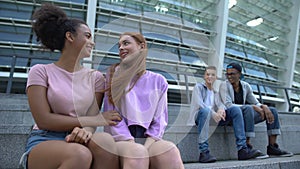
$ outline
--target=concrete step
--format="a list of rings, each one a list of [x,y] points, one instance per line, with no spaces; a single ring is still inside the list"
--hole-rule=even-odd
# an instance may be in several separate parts
[[[198,145],[198,133],[196,127],[191,128],[186,126],[173,126],[168,128],[164,135],[164,139],[169,140],[175,143],[180,150],[183,161],[188,162],[194,162],[198,161],[199,154]],[[220,126],[216,128],[211,126],[209,141],[208,140],[211,153],[216,156],[220,160],[224,160],[237,159],[237,151],[235,143],[235,139],[234,135],[233,128],[229,126]],[[291,151],[295,154],[300,154],[300,145],[298,141],[300,136],[300,126],[282,126],[281,130],[282,134],[277,137],[277,141],[281,148],[286,150]],[[256,133],[256,137],[251,139],[251,142],[254,148],[258,149],[265,153],[266,153],[268,141],[267,137],[266,126],[260,125],[255,127]]]
[[[10,95],[0,94],[0,153],[0,168],[16,168],[20,157],[24,150],[28,134],[34,122],[31,115],[27,101],[26,95]],[[186,121],[189,114],[189,105],[169,104],[169,124],[165,133],[164,139],[174,142],[178,147],[181,153],[183,161],[186,163],[186,168],[190,167],[193,168],[214,168],[214,165],[205,167],[207,164],[194,164],[198,159],[199,154],[197,142],[198,140],[198,133],[195,126],[186,126]],[[237,158],[237,151],[235,145],[235,141],[233,129],[230,126],[220,127],[211,126],[209,142],[211,151],[212,154],[216,156],[218,160],[228,160],[218,166],[219,162],[215,164],[217,168],[226,165],[236,168],[243,167],[244,162],[238,161],[238,165],[234,163]],[[300,154],[300,146],[299,142],[300,134],[300,127],[298,123],[300,120],[300,115],[298,114],[280,113],[281,127],[282,134],[278,138],[278,142],[281,148],[291,151],[295,154]],[[261,123],[255,126],[256,136],[251,141],[255,148],[259,149],[264,152],[266,152],[267,140],[266,127],[264,123]],[[268,164],[262,166],[271,166],[271,168],[278,165],[289,166],[295,162],[288,163],[284,162],[281,164]],[[252,167],[256,168],[253,163]],[[98,131],[102,131],[100,127]]]
[[[215,163],[188,163],[184,164],[185,168],[186,169],[299,169],[300,167],[300,155],[295,155],[291,157],[271,158],[270,158],[259,160],[252,160],[240,161],[236,160],[218,161]]]
[[[27,124],[31,125],[35,123],[34,122],[32,115],[30,111],[13,111],[9,110],[1,111],[0,109],[0,124]]]
[[[0,168],[3,169],[17,169],[19,161],[25,149],[25,147],[28,135],[32,127],[31,125],[27,125],[21,124],[23,125],[19,125],[13,124],[15,125],[9,124],[1,124],[0,127],[0,145],[1,143],[0,150]]]

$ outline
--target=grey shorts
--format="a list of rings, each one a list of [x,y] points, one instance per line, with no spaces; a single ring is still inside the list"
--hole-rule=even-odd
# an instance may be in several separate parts
[[[31,151],[33,147],[40,143],[45,141],[56,140],[65,140],[65,137],[71,132],[56,132],[45,130],[39,130],[33,129],[29,135],[29,137],[27,141],[27,144],[25,148],[25,152],[22,156],[19,163],[19,168],[22,168],[27,169],[27,161],[29,152]]]

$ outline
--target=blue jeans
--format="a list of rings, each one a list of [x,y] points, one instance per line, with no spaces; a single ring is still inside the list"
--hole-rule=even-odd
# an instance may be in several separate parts
[[[269,107],[269,108],[272,113],[274,117],[274,122],[271,124],[267,123],[267,121],[266,120],[262,120],[259,113],[254,110],[252,105],[244,105],[240,107],[243,113],[245,127],[246,137],[255,137],[254,129],[254,125],[261,122],[266,121],[267,128],[267,132],[269,136],[272,135],[279,135],[281,134],[280,129],[280,125],[279,121],[278,114],[277,110],[273,107]]]
[[[56,140],[65,140],[65,137],[71,132],[57,132],[45,130],[39,130],[33,129],[29,135],[25,149],[25,153],[22,156],[19,163],[20,168],[22,167],[25,169],[27,169],[27,161],[28,155],[34,146],[35,146],[40,143],[45,141]]]
[[[227,125],[231,123],[233,127],[236,140],[236,146],[238,150],[242,149],[242,148],[246,147],[246,138],[244,129],[244,125],[243,116],[240,108],[236,106],[232,106],[226,110],[226,116],[225,121],[221,120],[218,125],[221,126]],[[209,148],[208,142],[209,132],[209,126],[210,120],[212,116],[211,110],[208,108],[203,108],[198,111],[197,119],[196,117],[195,123],[196,123],[198,128],[199,138],[198,143],[200,152],[204,152],[208,150]]]

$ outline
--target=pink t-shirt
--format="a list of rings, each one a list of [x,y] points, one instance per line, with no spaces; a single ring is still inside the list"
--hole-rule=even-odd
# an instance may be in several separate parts
[[[52,63],[46,65],[38,64],[32,67],[29,73],[27,83],[27,88],[32,85],[36,85],[43,86],[47,88],[47,97],[52,113],[55,113],[74,117],[81,116],[85,115],[95,98],[95,92],[99,92],[103,90],[105,85],[105,79],[102,73],[98,71],[85,68],[83,68],[80,70],[72,73],[65,70],[59,67]],[[34,129],[38,129],[38,125],[34,125]]]

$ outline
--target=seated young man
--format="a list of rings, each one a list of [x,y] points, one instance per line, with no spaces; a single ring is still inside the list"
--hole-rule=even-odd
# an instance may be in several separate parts
[[[267,155],[271,156],[292,156],[293,153],[285,151],[279,148],[278,144],[276,143],[277,135],[281,135],[280,129],[280,125],[277,110],[271,106],[270,108],[266,105],[260,103],[255,97],[252,90],[250,84],[244,81],[240,80],[242,73],[242,68],[239,64],[235,63],[230,63],[227,67],[226,72],[227,80],[220,85],[220,94],[222,99],[226,106],[226,107],[230,107],[234,105],[239,106],[243,113],[245,127],[245,131],[247,139],[247,144],[250,149],[252,146],[250,143],[250,138],[255,136],[254,129],[254,125],[263,121],[266,121],[268,137]]]
[[[209,132],[209,124],[211,117],[220,125],[226,125],[232,123],[234,130],[236,141],[236,145],[238,152],[238,160],[245,160],[254,158],[260,155],[260,151],[254,149],[250,149],[246,144],[246,138],[244,129],[244,125],[243,116],[240,108],[236,106],[232,106],[226,109],[224,105],[221,101],[218,93],[214,91],[213,86],[216,79],[216,69],[213,65],[206,68],[204,76],[205,83],[197,83],[194,88],[192,96],[191,105],[190,116],[188,122],[189,125],[197,124],[199,135],[198,143],[200,152],[199,158],[199,162],[204,163],[216,162],[217,158],[210,154],[208,142]]]

